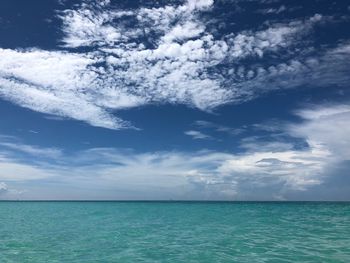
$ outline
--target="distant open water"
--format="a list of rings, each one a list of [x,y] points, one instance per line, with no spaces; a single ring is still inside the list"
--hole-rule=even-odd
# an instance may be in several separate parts
[[[350,263],[350,203],[254,203],[240,202],[236,203],[186,202],[0,202],[0,263],[13,262],[17,263],[28,262],[154,262],[245,262],[249,263],[260,262],[339,262]]]

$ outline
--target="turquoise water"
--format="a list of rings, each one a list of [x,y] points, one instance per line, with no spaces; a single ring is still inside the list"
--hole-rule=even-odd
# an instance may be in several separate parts
[[[0,202],[0,262],[143,262],[279,262],[350,262],[350,203],[193,203],[171,202]]]

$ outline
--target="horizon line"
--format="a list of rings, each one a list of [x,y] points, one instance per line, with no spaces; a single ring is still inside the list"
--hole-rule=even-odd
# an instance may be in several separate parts
[[[350,203],[350,200],[128,200],[120,200],[108,199],[104,200],[82,199],[63,200],[57,199],[42,199],[18,200],[4,199],[0,201],[1,202],[138,202],[138,203],[142,202],[149,203],[153,202],[166,203],[224,203]]]

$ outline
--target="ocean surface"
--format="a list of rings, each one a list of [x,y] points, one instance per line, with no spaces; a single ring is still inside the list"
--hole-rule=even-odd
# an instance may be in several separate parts
[[[350,262],[350,203],[332,203],[234,202],[230,203],[210,202],[0,202],[0,263],[13,262],[17,263],[28,262],[184,262],[250,262],[274,262],[278,263],[289,262]]]

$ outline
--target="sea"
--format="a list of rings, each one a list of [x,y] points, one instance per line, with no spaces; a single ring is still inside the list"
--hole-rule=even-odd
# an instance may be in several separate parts
[[[0,263],[12,262],[17,263],[28,262],[43,263],[58,262],[122,262],[206,262],[210,263],[223,262],[245,262],[249,263],[260,262],[315,262],[319,263],[350,262],[350,203],[344,202],[177,202],[173,201],[165,202],[61,202],[31,202],[0,202]]]

